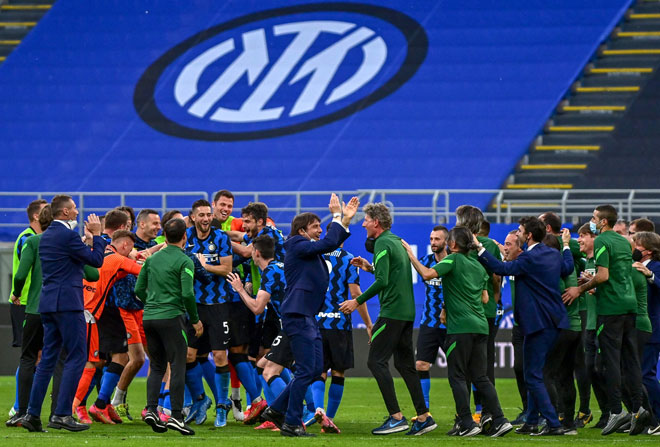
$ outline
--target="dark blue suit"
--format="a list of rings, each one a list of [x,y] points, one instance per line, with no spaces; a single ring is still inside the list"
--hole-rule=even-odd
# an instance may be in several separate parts
[[[515,287],[516,305],[514,309],[514,317],[524,335],[523,350],[524,375],[529,395],[527,424],[537,425],[539,411],[546,419],[550,428],[560,427],[556,412],[552,405],[543,380],[543,370],[547,356],[554,344],[561,329],[569,327],[566,309],[562,301],[559,286],[560,277],[570,274],[574,267],[573,260],[570,250],[563,250],[561,255],[554,249],[540,243],[520,254],[513,262],[501,262],[486,251],[480,255],[479,260],[493,272],[500,275],[515,276]]]
[[[660,355],[660,262],[653,260],[648,263],[646,267],[654,273],[654,277],[653,282],[648,284],[648,292],[647,296],[648,306],[648,313],[652,326],[652,335],[644,347],[642,355],[642,379],[647,391],[652,409],[656,417],[660,417],[660,384],[657,378],[657,369],[658,359]]]
[[[350,235],[341,225],[335,222],[330,227],[325,237],[319,241],[311,241],[299,235],[289,237],[284,244],[285,250],[284,270],[287,286],[281,308],[283,330],[288,337],[295,362],[295,377],[270,406],[275,410],[286,414],[285,422],[290,425],[302,425],[302,403],[307,389],[314,378],[321,375],[323,368],[323,353],[321,337],[315,316],[323,304],[329,281],[329,271],[322,254],[336,250]]]
[[[102,237],[96,235],[93,240],[93,250],[83,243],[78,234],[60,222],[54,221],[42,235],[39,247],[39,254],[42,267],[43,283],[39,306],[44,332],[44,341],[41,360],[37,367],[30,397],[28,413],[36,416],[40,415],[42,404],[62,346],[67,352],[55,414],[59,416],[71,415],[72,402],[86,359],[86,326],[83,312],[84,306],[82,282],[83,276],[83,266],[87,264],[93,267],[101,267],[106,243]]]

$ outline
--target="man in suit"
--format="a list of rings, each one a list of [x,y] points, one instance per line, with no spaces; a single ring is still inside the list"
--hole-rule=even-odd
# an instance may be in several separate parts
[[[72,401],[86,360],[86,329],[82,288],[83,266],[87,264],[93,267],[101,267],[106,243],[101,236],[101,226],[99,218],[93,214],[88,217],[85,241],[88,245],[82,242],[78,234],[74,230],[78,211],[74,202],[70,196],[60,195],[53,197],[51,207],[54,220],[42,236],[39,247],[39,254],[42,267],[43,284],[39,307],[44,329],[44,343],[41,360],[35,374],[27,413],[21,425],[30,431],[42,431],[40,416],[42,404],[58,357],[63,347],[67,353],[55,412],[47,427],[74,431],[88,430],[88,425],[78,423],[71,416]]]
[[[510,262],[502,262],[487,252],[475,237],[478,248],[479,261],[496,274],[515,276],[515,287],[516,305],[514,311],[514,317],[520,328],[524,337],[523,347],[524,375],[529,395],[527,423],[515,431],[522,434],[563,435],[564,433],[543,381],[543,370],[548,354],[552,348],[562,328],[568,328],[568,316],[559,291],[559,278],[571,273],[574,267],[573,260],[569,248],[570,234],[566,228],[562,235],[564,248],[560,257],[555,250],[540,243],[546,235],[545,225],[535,217],[521,218],[518,232],[522,243],[526,245],[525,251],[515,260]],[[548,421],[543,431],[537,432],[539,413]]]
[[[296,365],[296,375],[264,413],[264,417],[279,427],[283,436],[310,436],[305,430],[302,424],[302,403],[307,389],[314,379],[321,375],[323,367],[323,355],[322,340],[315,316],[323,304],[329,281],[329,273],[323,254],[335,250],[350,236],[348,225],[357,211],[359,204],[357,197],[353,197],[348,204],[343,206],[343,219],[341,206],[337,196],[333,194],[328,208],[333,215],[333,222],[325,237],[321,239],[321,219],[313,213],[303,213],[293,218],[290,235],[285,244],[284,270],[287,286],[285,296],[281,306],[282,326],[288,338]]]

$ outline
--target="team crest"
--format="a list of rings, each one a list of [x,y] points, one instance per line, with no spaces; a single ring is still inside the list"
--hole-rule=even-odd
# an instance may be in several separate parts
[[[211,242],[208,247],[208,250],[211,252],[215,252],[217,248],[217,246],[212,242]]]

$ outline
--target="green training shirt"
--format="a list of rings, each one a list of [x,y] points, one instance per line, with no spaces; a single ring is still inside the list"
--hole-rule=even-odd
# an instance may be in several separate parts
[[[42,233],[26,240],[23,246],[20,263],[14,276],[13,287],[13,295],[21,298],[21,303],[25,302],[26,307],[25,312],[28,314],[39,315],[38,310],[42,285],[42,272],[39,254],[39,245]],[[84,279],[91,282],[98,281],[99,277],[98,269],[85,264],[83,272]],[[28,293],[23,293],[26,289]]]
[[[594,241],[594,249],[596,268],[604,267],[609,269],[609,279],[597,286],[597,315],[621,315],[637,312],[637,303],[631,276],[632,252],[630,242],[625,238],[612,230],[608,230],[598,235]]]
[[[486,268],[488,276],[487,288],[489,300],[487,304],[482,304],[486,318],[495,318],[497,314],[497,305],[494,293],[495,287],[493,279],[493,272]],[[478,241],[482,244],[484,248],[498,260],[502,260],[500,251],[498,245],[490,238],[482,236],[477,236]],[[469,255],[475,259],[478,259],[478,254],[473,250]]]
[[[576,331],[581,331],[581,320],[579,312],[579,300],[575,299],[570,305],[566,306],[569,322],[569,330]],[[561,295],[568,287],[577,287],[577,276],[575,270],[565,278],[560,278],[559,290]]]
[[[13,252],[12,269],[12,284],[13,284],[16,273],[18,269],[24,246],[27,241],[32,236],[37,234],[30,226],[20,233],[15,242]],[[31,275],[29,272],[25,280],[24,287],[29,290],[30,286],[31,279]],[[24,294],[26,295],[21,296],[21,305],[26,305],[28,296],[28,294]]]
[[[443,290],[447,321],[446,325],[448,334],[472,333],[477,334],[489,334],[489,329],[482,302],[482,291],[486,289],[489,276],[483,266],[475,258],[459,253],[452,253],[436,264],[433,268],[443,280]]]
[[[588,291],[584,293],[585,298],[587,311],[587,317],[586,330],[596,330],[597,322],[597,315],[596,295],[591,293]],[[584,272],[591,273],[589,274],[595,275],[596,269],[595,264],[595,260],[592,256],[592,258],[585,259],[585,265]]]
[[[650,319],[648,315],[647,308],[648,303],[647,298],[647,294],[648,290],[647,285],[647,280],[643,273],[639,272],[636,268],[631,267],[631,272],[636,298],[637,305],[636,328],[637,330],[650,333],[652,332],[652,327]]]
[[[414,321],[415,313],[415,304],[412,281],[412,271],[409,257],[401,242],[400,238],[387,229],[375,241],[373,261],[375,280],[373,284],[357,298],[357,302],[361,304],[378,294],[380,305],[380,317],[406,321]]]
[[[512,275],[508,277],[508,278],[510,286],[511,297],[512,311],[512,312],[515,316],[515,276]],[[513,317],[513,324],[514,326],[518,326],[518,324],[515,319],[515,317]]]
[[[146,259],[137,280],[135,291],[137,297],[145,303],[143,320],[168,319],[175,318],[187,312],[192,323],[199,321],[193,285],[194,269],[193,261],[185,254],[181,248],[173,245],[168,245],[155,254]]]

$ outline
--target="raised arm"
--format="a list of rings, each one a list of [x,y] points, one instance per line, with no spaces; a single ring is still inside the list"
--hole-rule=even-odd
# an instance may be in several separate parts
[[[411,262],[416,271],[420,274],[425,281],[439,277],[436,271],[421,264],[414,254],[411,247],[406,241],[402,239],[401,242],[406,251]]]

